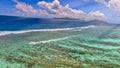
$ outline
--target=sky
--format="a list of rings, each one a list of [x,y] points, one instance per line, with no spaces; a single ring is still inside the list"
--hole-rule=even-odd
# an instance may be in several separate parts
[[[88,20],[86,21],[93,20],[99,20],[106,21],[110,23],[116,23],[120,24],[120,0],[0,0],[0,15],[4,15],[17,16],[27,16],[32,17],[49,18],[59,18],[64,17],[75,18],[83,20]]]

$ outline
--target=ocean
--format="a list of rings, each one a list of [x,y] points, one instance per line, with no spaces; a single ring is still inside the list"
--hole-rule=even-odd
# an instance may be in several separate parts
[[[87,21],[62,19],[48,19],[34,18],[20,17],[4,16],[0,16],[0,68],[120,68],[120,25],[118,24],[112,24],[94,21]]]

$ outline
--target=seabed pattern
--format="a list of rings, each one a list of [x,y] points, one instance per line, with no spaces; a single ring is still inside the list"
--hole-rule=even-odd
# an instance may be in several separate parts
[[[113,27],[99,26],[96,28],[84,29],[81,31],[70,30],[64,31],[50,31],[44,32],[31,32],[20,34],[12,34],[4,36],[0,36],[0,68],[120,68],[120,28],[118,27]],[[55,41],[46,42],[44,41],[51,40],[53,39],[60,39]],[[40,43],[34,44],[28,44],[31,42],[38,42]],[[43,42],[39,42],[41,41],[43,41]]]

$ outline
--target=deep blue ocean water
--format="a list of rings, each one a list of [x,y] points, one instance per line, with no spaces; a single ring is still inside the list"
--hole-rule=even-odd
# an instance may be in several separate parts
[[[61,28],[66,28],[79,27],[83,26],[96,25],[102,25],[98,23],[97,23],[93,22],[95,23],[91,22],[87,22],[78,20],[69,20],[65,19],[67,20],[53,19],[47,19],[37,18],[33,18],[19,17],[5,16],[0,16],[0,31],[13,31],[22,30],[37,29],[46,29]],[[104,23],[103,25],[105,25]]]

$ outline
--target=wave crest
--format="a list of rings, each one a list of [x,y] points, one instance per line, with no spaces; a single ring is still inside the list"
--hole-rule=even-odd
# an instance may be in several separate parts
[[[50,29],[38,29],[32,30],[28,30],[14,31],[0,31],[0,36],[2,36],[12,34],[19,34],[31,32],[44,32],[57,31],[66,31],[70,30],[77,31],[81,31],[81,29],[95,28],[95,26],[94,25],[90,25],[90,26],[79,27],[71,28],[64,28]]]
[[[63,40],[73,37],[76,37],[76,35],[71,35],[73,36],[69,36],[61,38],[53,39],[41,41],[36,42],[32,41],[29,43],[28,44],[34,45],[39,44],[43,44],[53,42]]]

